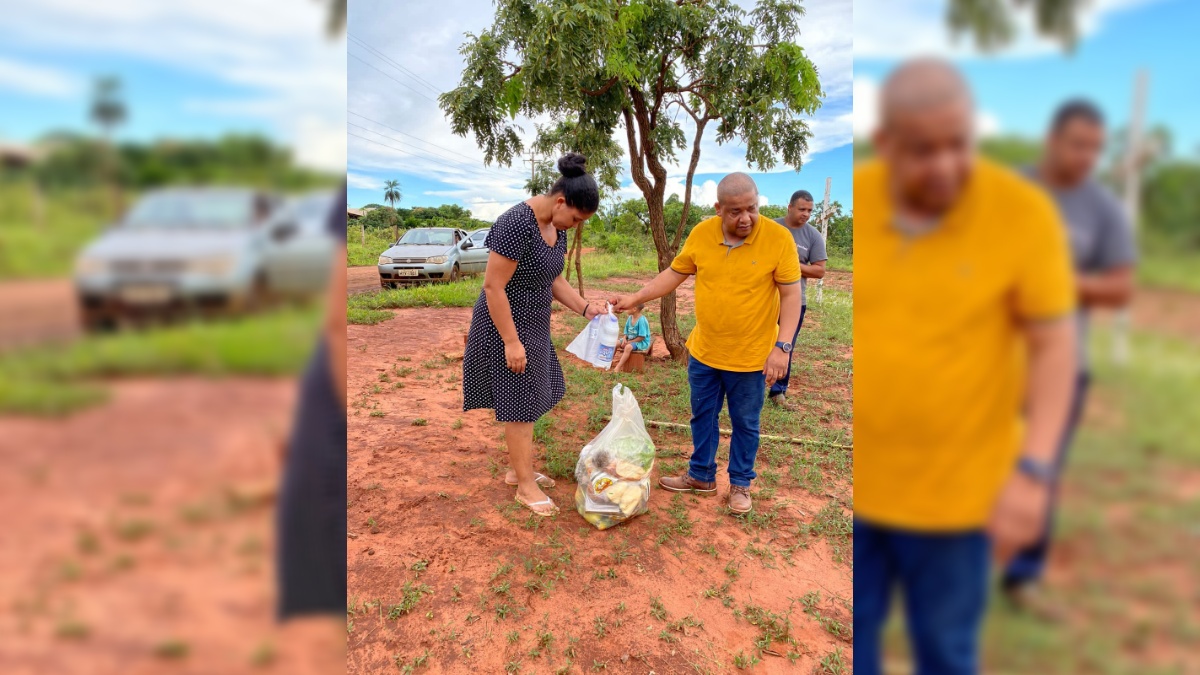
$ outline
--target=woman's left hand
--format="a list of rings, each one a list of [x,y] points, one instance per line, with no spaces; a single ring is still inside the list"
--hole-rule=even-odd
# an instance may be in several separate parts
[[[589,321],[595,317],[606,313],[604,306],[596,303],[589,303],[585,309],[584,316]]]

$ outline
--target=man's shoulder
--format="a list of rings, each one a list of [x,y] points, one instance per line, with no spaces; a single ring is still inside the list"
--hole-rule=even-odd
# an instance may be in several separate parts
[[[1040,217],[1049,215],[1057,219],[1057,209],[1050,194],[1031,178],[1024,175],[1017,170],[987,159],[981,158],[976,161],[975,171],[982,188],[979,192],[990,204],[1003,204],[1009,213],[1019,213]]]

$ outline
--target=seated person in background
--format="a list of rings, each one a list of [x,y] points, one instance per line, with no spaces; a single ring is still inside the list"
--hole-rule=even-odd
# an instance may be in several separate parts
[[[644,303],[639,303],[636,308],[627,318],[624,329],[623,336],[618,343],[616,350],[622,354],[615,370],[619,373],[632,352],[644,353],[649,351],[651,344],[651,334],[649,324],[643,313]]]

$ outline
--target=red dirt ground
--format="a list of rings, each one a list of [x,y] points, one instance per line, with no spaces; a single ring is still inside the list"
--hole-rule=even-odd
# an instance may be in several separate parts
[[[548,493],[564,510],[555,518],[536,522],[510,507],[513,489],[502,484],[507,462],[499,427],[489,411],[461,412],[461,357],[470,308],[395,310],[395,318],[375,326],[349,326],[349,541],[348,574],[352,627],[349,638],[349,673],[385,672],[427,654],[430,672],[502,673],[509,664],[519,672],[549,673],[566,664],[566,649],[574,647],[573,672],[586,672],[602,662],[613,673],[719,672],[730,668],[736,655],[752,656],[759,629],[732,612],[752,604],[782,615],[790,610],[791,634],[801,642],[797,663],[789,663],[786,645],[774,642],[756,672],[811,672],[820,659],[840,648],[849,668],[850,642],[835,638],[802,610],[798,600],[811,590],[821,592],[820,613],[849,625],[849,610],[835,599],[851,599],[850,564],[835,562],[829,545],[821,538],[793,551],[791,565],[776,557],[769,567],[746,551],[749,544],[776,550],[796,542],[795,525],[809,521],[831,500],[796,490],[785,491],[791,506],[777,528],[746,533],[734,518],[716,512],[729,485],[719,485],[721,497],[683,497],[695,533],[687,540],[656,545],[657,526],[669,520],[670,495],[653,489],[650,513],[606,531],[593,530],[573,509],[574,482],[562,479]],[[387,619],[390,608],[401,601],[405,584],[430,588],[410,611]],[[740,568],[728,591],[733,605],[727,609],[719,598],[705,598],[702,591],[731,581],[724,568],[732,562]],[[658,446],[690,454],[686,437],[652,432]],[[523,584],[560,575],[547,598]],[[537,657],[529,655],[544,629],[555,641]],[[666,625],[690,615],[704,624],[670,632]],[[659,596],[667,615],[664,622],[651,616],[651,596]],[[584,424],[581,404],[556,419]],[[545,578],[534,574],[536,560],[549,564]],[[606,622],[605,637],[596,637],[596,617]],[[683,289],[680,306],[690,306],[690,289]],[[505,619],[497,615],[498,604],[513,609]],[[493,577],[503,564],[512,564],[510,572]],[[716,556],[700,549],[711,542]],[[397,378],[395,368],[413,369]]]
[[[0,555],[0,671],[8,675],[40,673],[196,673],[298,672],[296,663],[283,661],[274,623],[273,500],[281,438],[287,433],[294,397],[292,380],[230,378],[130,380],[112,383],[110,401],[61,420],[0,417],[0,512],[6,515]],[[170,653],[183,647],[188,654],[172,658]]]

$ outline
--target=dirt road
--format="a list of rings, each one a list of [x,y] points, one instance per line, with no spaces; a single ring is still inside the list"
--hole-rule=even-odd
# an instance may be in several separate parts
[[[273,639],[273,492],[279,469],[278,450],[289,424],[294,395],[292,380],[228,378],[136,380],[112,383],[110,401],[62,420],[0,418],[0,514],[6,515],[0,555],[0,671],[11,675],[41,673],[252,673],[272,665],[278,645]]]
[[[840,600],[851,596],[849,567],[839,562],[824,539],[800,544],[793,534],[831,501],[781,484],[778,495],[787,499],[778,529],[744,531],[736,520],[718,512],[719,498],[684,497],[675,501],[663,490],[651,494],[651,513],[607,531],[593,530],[573,509],[574,482],[563,478],[548,492],[564,510],[555,519],[540,520],[512,507],[512,489],[502,483],[507,462],[499,427],[489,411],[461,412],[461,354],[471,308],[395,310],[394,319],[374,326],[349,326],[348,524],[352,533],[348,553],[350,673],[372,673],[425,661],[433,672],[551,672],[571,661],[577,673],[602,665],[608,673],[693,673],[693,665],[716,672],[754,656],[755,639],[773,643],[759,668],[763,672],[812,672],[818,661],[840,648],[848,664],[850,647],[800,608],[799,599],[810,591],[821,595],[818,611],[848,629],[850,614]],[[588,402],[564,401],[551,434],[572,434],[588,425]],[[672,463],[687,455],[677,438],[652,432]],[[762,636],[786,621],[798,647]],[[672,544],[659,541],[667,522],[691,531]],[[791,546],[788,561],[756,557]],[[679,300],[681,307],[691,306],[690,282]],[[643,281],[610,279],[606,286]]]
[[[72,283],[69,279],[8,281],[0,283],[0,350],[39,343],[68,341],[77,337],[80,332],[78,315]]]

